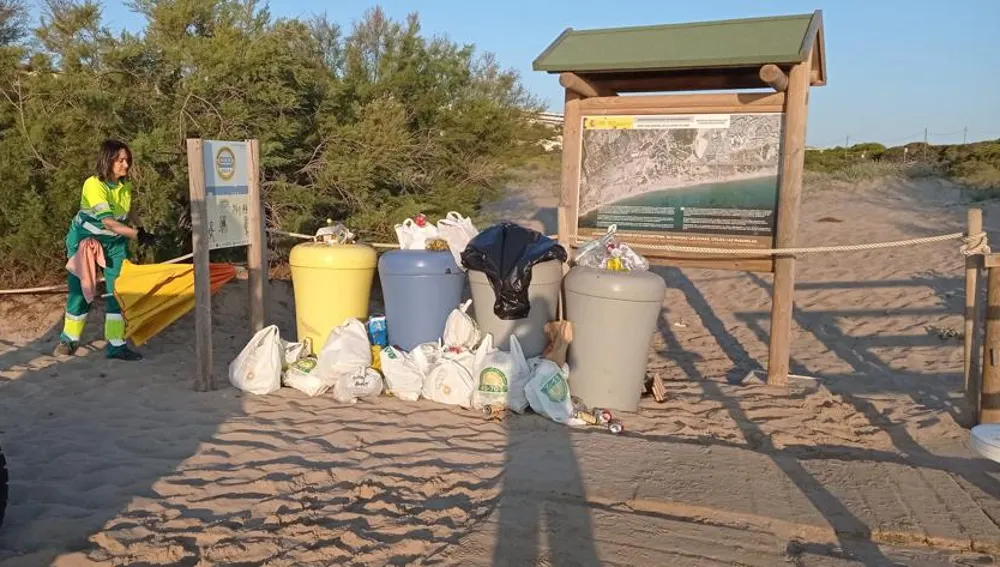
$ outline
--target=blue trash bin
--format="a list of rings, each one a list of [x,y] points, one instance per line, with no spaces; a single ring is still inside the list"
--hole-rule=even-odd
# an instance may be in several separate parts
[[[446,321],[451,311],[460,305],[467,275],[455,264],[452,254],[447,251],[409,250],[395,250],[383,254],[377,264],[385,306],[385,313],[389,343],[408,351],[420,344],[437,341],[442,337]]]

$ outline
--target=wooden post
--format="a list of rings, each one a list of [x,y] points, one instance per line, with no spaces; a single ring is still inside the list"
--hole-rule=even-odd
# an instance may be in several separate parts
[[[787,90],[788,82],[788,77],[777,65],[769,64],[761,67],[759,74],[761,80],[770,86],[776,91],[783,92]]]
[[[566,89],[574,92],[582,97],[598,97],[615,96],[616,93],[612,90],[593,83],[574,73],[565,72],[560,74],[559,83]]]
[[[572,245],[569,238],[569,225],[568,208],[561,204],[557,209],[557,234],[559,243],[565,248],[568,254],[570,254]]]
[[[565,93],[565,100],[562,147],[562,169],[560,207],[565,209],[566,229],[560,228],[560,237],[561,243],[564,238],[570,246],[575,246],[576,242],[579,204],[579,191],[582,143],[582,122],[579,104],[581,97],[578,93],[567,89]],[[572,250],[567,247],[567,252],[571,254]]]
[[[1000,272],[998,267],[989,267],[987,277],[987,295],[986,318],[983,357],[983,365],[981,396],[979,415],[979,423],[1000,423]]]
[[[978,351],[980,327],[979,322],[980,318],[978,274],[983,263],[981,256],[975,255],[966,257],[965,305],[964,316],[964,383],[967,405],[970,410],[970,426],[978,425],[979,417],[980,391],[981,387],[979,369]],[[967,234],[971,236],[979,234],[983,231],[982,209],[969,209],[967,213]]]
[[[265,308],[267,301],[269,260],[265,236],[264,217],[260,187],[259,156],[259,140],[248,140],[249,163],[248,167],[249,227],[248,272],[251,325],[251,336],[265,327],[267,318]]]
[[[795,247],[803,175],[807,113],[807,99],[810,80],[811,55],[802,63],[795,65],[791,70],[785,97],[784,132],[782,147],[776,234],[775,243],[777,248]],[[781,386],[787,385],[789,366],[792,314],[794,303],[794,258],[789,256],[776,257],[772,297],[767,384]]]
[[[201,139],[187,139],[187,149],[192,227],[192,241],[194,256],[196,347],[197,367],[193,387],[195,391],[203,392],[215,389],[212,370],[211,291],[210,282],[209,245],[206,229],[208,219],[203,154],[203,143]]]

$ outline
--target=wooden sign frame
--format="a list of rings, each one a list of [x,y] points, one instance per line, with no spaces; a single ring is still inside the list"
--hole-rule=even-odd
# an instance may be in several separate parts
[[[574,170],[566,175],[572,177],[565,200],[569,208],[567,221],[574,245],[593,237],[581,238],[579,224],[579,210],[584,122],[589,117],[610,116],[691,115],[722,114],[784,114],[785,93],[728,93],[724,94],[683,94],[619,97],[598,97],[581,99],[578,104],[580,125],[575,131],[576,137],[568,142],[574,146],[573,159],[578,162]],[[774,262],[772,258],[730,256],[710,258],[693,254],[663,252],[643,247],[641,237],[642,231],[627,231],[640,237],[632,240],[625,238],[636,251],[643,255],[653,264],[757,272],[773,272]],[[678,245],[695,247],[699,244],[680,241]],[[776,234],[768,239],[768,249],[776,238]],[[564,135],[564,153],[568,141]]]
[[[795,247],[801,197],[804,162],[808,93],[811,82],[825,81],[825,75],[820,79],[819,70],[813,68],[817,47],[808,47],[802,61],[786,67],[788,72],[771,63],[761,66],[758,73],[761,86],[771,86],[771,93],[726,93],[617,96],[608,86],[589,81],[575,73],[563,72],[559,79],[565,90],[561,194],[558,218],[560,243],[569,250],[579,246],[578,211],[584,116],[606,114],[646,114],[782,112],[783,120],[774,248]],[[785,255],[767,259],[729,255],[668,254],[655,252],[646,254],[652,264],[727,270],[774,272],[767,381],[771,385],[786,385],[788,380],[794,285],[794,257]],[[619,81],[617,87],[629,86]],[[821,21],[818,17],[814,26],[819,26]],[[642,90],[637,86],[630,91]]]
[[[192,242],[194,258],[196,343],[197,368],[193,388],[202,392],[216,389],[212,368],[213,364],[210,271],[207,194],[204,157],[204,144],[202,139],[186,139],[192,228]],[[251,335],[264,328],[267,318],[266,310],[268,291],[268,254],[265,236],[264,213],[261,203],[259,156],[259,141],[255,139],[245,140],[248,145],[248,193],[249,241],[247,259],[251,325]]]

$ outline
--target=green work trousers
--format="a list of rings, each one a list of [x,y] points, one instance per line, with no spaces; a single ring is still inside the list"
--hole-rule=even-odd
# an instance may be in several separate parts
[[[101,243],[106,263],[103,273],[105,280],[106,296],[105,335],[108,353],[112,354],[125,348],[125,322],[118,302],[114,295],[115,284],[128,253],[128,241],[123,237],[94,236],[73,227],[66,239],[68,257],[72,257],[76,252],[81,241],[88,237],[94,237]],[[60,338],[63,342],[75,344],[80,341],[90,307],[83,293],[80,279],[71,273],[68,276],[68,296],[63,331]]]

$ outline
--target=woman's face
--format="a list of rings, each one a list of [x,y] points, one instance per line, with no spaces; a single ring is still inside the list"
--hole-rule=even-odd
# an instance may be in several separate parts
[[[113,172],[117,180],[127,176],[129,168],[129,163],[128,156],[125,150],[120,150],[117,155],[113,164]]]

